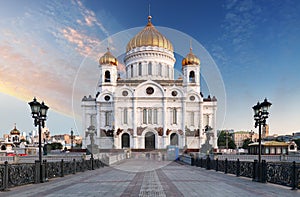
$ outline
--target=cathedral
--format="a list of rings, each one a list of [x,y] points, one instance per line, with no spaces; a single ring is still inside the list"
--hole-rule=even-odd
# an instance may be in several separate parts
[[[127,45],[124,59],[124,63],[126,67],[126,73],[124,77],[120,78],[117,69],[118,61],[109,50],[99,59],[99,82],[97,88],[97,92],[92,96],[84,96],[81,105],[83,113],[83,128],[86,135],[83,141],[83,146],[86,147],[90,144],[95,144],[95,146],[101,149],[120,149],[124,148],[154,150],[152,149],[166,149],[168,145],[174,145],[181,149],[191,149],[197,151],[204,149],[208,149],[217,148],[216,118],[217,102],[217,98],[209,96],[205,98],[200,91],[200,59],[193,53],[192,48],[182,60],[182,75],[175,80],[174,69],[175,60],[173,46],[171,42],[155,28],[151,21],[151,16],[148,16],[148,23],[142,30],[131,39]]]

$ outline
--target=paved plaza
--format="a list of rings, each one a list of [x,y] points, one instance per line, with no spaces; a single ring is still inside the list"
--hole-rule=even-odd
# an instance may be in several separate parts
[[[96,170],[77,173],[76,175],[70,175],[60,178],[52,179],[45,183],[28,185],[11,188],[5,192],[0,192],[0,196],[23,197],[58,197],[62,196],[66,197],[85,196],[124,196],[155,196],[159,197],[168,196],[200,196],[207,197],[211,196],[216,197],[220,196],[225,197],[229,197],[240,196],[244,197],[249,196],[268,196],[272,197],[277,196],[300,196],[300,191],[281,186],[268,183],[266,184],[254,182],[250,179],[239,177],[192,166],[184,165],[174,162],[158,161],[143,159],[129,159],[113,166],[101,168]]]

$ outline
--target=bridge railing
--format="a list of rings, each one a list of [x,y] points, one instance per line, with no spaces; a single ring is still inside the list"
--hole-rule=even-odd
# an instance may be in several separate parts
[[[258,160],[250,161],[230,160],[227,159],[223,160],[218,160],[220,158],[212,159],[208,156],[205,158],[195,158],[191,156],[187,155],[182,155],[179,160],[188,164],[207,169],[208,170],[213,170],[230,174],[233,174],[237,176],[241,176],[251,178],[255,181],[261,182],[265,183],[266,182],[282,185],[290,187],[294,189],[300,188],[300,163],[296,163],[295,161],[291,162],[268,161],[262,160],[262,162],[259,166]]]
[[[3,191],[15,186],[23,185],[32,183],[36,183],[45,182],[52,178],[58,177],[62,177],[69,174],[74,174],[77,172],[82,172],[88,170],[93,170],[97,168],[103,167],[105,165],[98,159],[94,159],[92,158],[89,160],[82,159],[80,160],[73,159],[72,161],[64,161],[64,160],[53,162],[48,162],[45,159],[41,164],[39,161],[35,161],[35,163],[29,163],[9,164],[6,160],[4,164],[0,164],[0,190]]]

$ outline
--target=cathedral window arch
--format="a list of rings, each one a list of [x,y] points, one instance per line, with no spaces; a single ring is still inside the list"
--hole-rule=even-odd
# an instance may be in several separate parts
[[[147,109],[143,109],[143,124],[147,124]]]
[[[194,126],[194,119],[195,115],[194,112],[191,112],[191,118],[190,116],[191,122],[191,126]]]
[[[209,126],[209,115],[207,114],[203,116],[205,116],[205,126]]]
[[[177,109],[175,108],[173,108],[172,113],[172,117],[173,121],[172,122],[173,124],[177,124]]]
[[[190,82],[194,83],[195,81],[195,72],[194,71],[190,71],[189,76],[189,82]]]
[[[123,117],[124,122],[123,120],[124,124],[128,124],[128,112],[127,108],[124,108]]]
[[[105,126],[110,126],[111,124],[111,112],[107,111],[106,113],[105,111]]]
[[[148,64],[148,75],[152,75],[152,63],[150,61]]]
[[[169,71],[169,68],[167,64],[166,68],[167,72],[167,76],[169,79],[169,73],[170,75]]]
[[[141,76],[142,76],[142,63],[139,63],[138,68],[138,75]]]
[[[130,65],[131,77],[133,77],[133,65]]]
[[[148,124],[152,124],[152,109],[149,109],[148,112]]]
[[[153,112],[153,124],[157,124],[158,122],[158,113],[157,109],[154,109]]]
[[[109,71],[105,71],[105,82],[111,82],[111,76]]]
[[[163,64],[159,63],[159,75],[162,76],[162,65]]]

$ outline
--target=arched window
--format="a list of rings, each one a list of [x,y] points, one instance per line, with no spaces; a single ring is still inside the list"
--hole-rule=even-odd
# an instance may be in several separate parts
[[[190,82],[194,83],[195,81],[195,72],[194,71],[190,71],[189,76],[189,82]]]
[[[152,124],[152,109],[149,109],[148,112],[148,124]]]
[[[176,145],[177,147],[178,143],[178,135],[176,133],[172,133],[170,136],[170,145]]]
[[[158,120],[158,113],[157,109],[154,109],[153,112],[153,124],[157,124]]]
[[[130,66],[131,70],[130,68],[131,73],[131,77],[133,77],[133,65]]]
[[[111,124],[111,112],[105,112],[105,126],[110,126]]]
[[[1,148],[1,150],[6,150],[6,146],[4,145],[2,145]]]
[[[168,79],[169,77],[170,72],[169,74],[169,68],[170,67],[166,66],[167,74]]]
[[[126,107],[124,110],[123,118],[124,120],[124,124],[127,124],[128,122],[128,111]]]
[[[139,63],[138,70],[139,76],[142,76],[142,65],[143,64]]]
[[[177,109],[175,108],[173,108],[173,124],[177,124]]]
[[[143,124],[147,124],[147,109],[143,109]]]
[[[105,71],[105,82],[111,82],[111,78],[110,73],[109,71]]]
[[[152,63],[150,61],[148,64],[148,75],[152,75]]]
[[[159,63],[159,73],[158,73],[161,77],[162,75],[162,65],[163,64]]]
[[[191,112],[191,118],[190,116],[191,120],[191,126],[194,126],[194,112]]]

